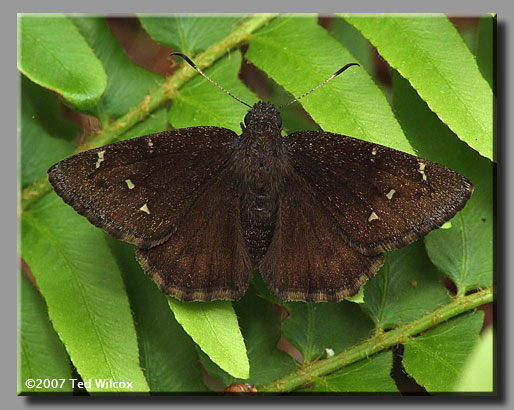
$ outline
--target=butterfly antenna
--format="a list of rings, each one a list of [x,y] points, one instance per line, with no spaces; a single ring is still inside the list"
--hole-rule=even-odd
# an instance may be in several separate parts
[[[223,91],[241,103],[251,108],[252,108],[252,106],[235,96],[220,85],[214,81],[201,71],[189,57],[184,54],[175,52],[170,54],[172,55],[176,55],[181,57],[193,68],[200,74],[209,81],[215,85]]]
[[[343,72],[348,68],[351,66],[355,65],[359,66],[359,64],[357,63],[348,63],[332,75],[326,80],[314,88],[295,99],[286,104],[279,107],[279,109],[283,108],[292,104],[297,101],[313,92],[333,79]]]

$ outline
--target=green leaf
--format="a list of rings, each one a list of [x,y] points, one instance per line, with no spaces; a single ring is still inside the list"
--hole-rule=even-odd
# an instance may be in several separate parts
[[[135,65],[131,62],[123,50],[118,41],[107,25],[104,18],[89,17],[81,18],[72,18],[73,23],[84,37],[102,63],[108,77],[107,87],[98,105],[93,109],[102,121],[119,117],[124,114],[135,105],[140,102],[149,94],[150,90],[157,88],[163,80],[160,76]]]
[[[469,290],[477,289],[492,285],[493,277],[493,231],[491,225],[493,221],[480,219],[481,211],[469,203],[469,209],[464,210],[453,219],[451,229],[435,231],[425,238],[428,253],[433,263],[455,283],[459,294],[464,294]]]
[[[251,284],[256,293],[260,298],[265,300],[273,304],[284,305],[284,302],[280,300],[273,295],[272,295],[263,279],[261,274],[259,270],[255,269]]]
[[[476,31],[474,28],[468,27],[456,27],[456,28],[462,39],[471,53],[475,56],[476,50],[476,46],[477,40]]]
[[[168,302],[178,322],[197,344],[209,357],[215,363],[234,377],[244,379],[249,379],[249,364],[245,345],[232,304],[228,301],[198,302],[184,302],[168,296]]]
[[[377,327],[384,330],[415,319],[449,301],[449,297],[446,290],[442,284],[442,278],[440,274],[430,262],[424,249],[422,241],[418,241],[402,249],[391,251],[386,254],[386,260],[384,265],[375,276],[366,284],[365,303],[360,306],[374,322]]]
[[[329,32],[349,50],[355,58],[373,79],[384,94],[389,102],[391,98],[391,91],[389,86],[383,83],[383,82],[378,76],[378,71],[375,65],[375,53],[374,48],[371,44],[355,27],[350,24],[342,17],[335,17]]]
[[[63,342],[73,363],[83,380],[94,379],[110,379],[114,381],[133,382],[133,389],[113,389],[97,387],[94,381],[89,393],[112,391],[125,392],[129,391],[142,392],[149,390],[139,364],[137,338],[128,300],[120,273],[101,231],[93,226],[53,193],[49,193],[29,210],[23,214],[21,233],[21,255],[29,266],[47,303],[49,316],[57,333]]]
[[[129,130],[120,137],[119,140],[125,140],[137,137],[160,132],[167,130],[167,112],[166,108],[162,108],[149,115],[146,120],[136,125]]]
[[[335,17],[329,30],[333,37],[342,43],[368,73],[372,77],[375,75],[374,70],[375,72],[373,57],[373,50],[371,45],[367,39],[354,27],[341,17]]]
[[[233,99],[201,76],[196,76],[182,88],[175,99],[169,112],[169,122],[176,128],[181,128],[195,126],[217,126],[231,129],[237,133],[241,132],[241,123],[248,110],[246,106]],[[206,75],[244,101],[251,104],[256,98],[239,79],[238,75],[241,65],[242,57],[240,51],[236,50],[229,55],[218,61],[210,68],[205,71]]]
[[[241,16],[232,16],[228,15],[223,17],[201,16],[190,16],[184,15],[165,17],[158,17],[139,15],[139,19],[144,28],[153,39],[158,42],[175,50],[180,51],[191,57],[196,54],[206,50],[211,45],[221,40],[231,32],[235,24],[243,19]]]
[[[283,322],[284,335],[289,342],[301,352],[304,362],[309,362],[325,356],[327,348],[333,350],[335,354],[342,352],[346,348],[369,336],[373,328],[372,324],[362,313],[358,306],[353,303],[343,301],[337,304],[327,303],[290,302],[285,304],[290,314]]]
[[[253,36],[250,40],[246,58],[297,97],[323,82],[346,63],[355,62],[355,57],[325,30],[317,24],[316,18],[283,18],[276,19]],[[346,72],[300,101],[305,109],[323,130],[348,135],[381,144],[407,152],[413,153],[385,97],[364,69],[357,67],[350,67]]]
[[[494,51],[495,43],[496,23],[496,19],[489,15],[481,18],[478,31],[478,40],[476,58],[479,70],[494,92],[494,85],[495,59]]]
[[[69,393],[73,391],[70,379],[72,375],[70,362],[65,349],[55,332],[48,318],[46,306],[41,296],[36,289],[25,276],[21,275],[19,286],[20,290],[19,333],[18,337],[19,350],[18,394],[31,393]],[[51,380],[56,378],[57,385],[41,388],[28,388],[25,383],[29,379],[46,379]]]
[[[101,63],[83,38],[69,19],[63,16],[39,17],[28,15],[21,15],[18,20],[19,40],[18,69],[35,83],[55,91],[60,94],[70,103],[80,110],[86,110],[96,105],[105,89],[107,78]]]
[[[494,392],[494,347],[493,330],[490,326],[484,333],[482,337],[478,340],[460,378],[455,386],[454,390],[461,392]]]
[[[479,71],[476,60],[464,43],[461,36],[445,15],[429,15],[431,16],[393,17],[371,17],[345,16],[346,20],[356,27],[373,44],[384,59],[412,84],[421,97],[443,122],[465,142],[487,158],[493,159],[493,96],[492,89]]]
[[[322,393],[398,393],[398,389],[394,381],[390,376],[393,360],[391,351],[387,351],[358,362],[339,371],[329,376],[315,379],[315,385],[313,389],[307,391]]]
[[[234,304],[235,309],[238,316],[244,338],[246,342],[250,364],[250,378],[248,382],[252,384],[261,384],[268,383],[296,369],[296,364],[293,358],[276,347],[281,337],[281,325],[274,306],[270,303],[258,297],[252,285],[242,299]]]
[[[359,304],[364,303],[364,298],[365,286],[363,285],[359,290],[357,294],[353,296],[349,297],[347,297],[344,299],[350,302]]]
[[[250,365],[250,378],[244,381],[251,384],[263,384],[268,383],[296,369],[297,365],[293,358],[276,347],[281,337],[281,325],[274,306],[269,302],[258,297],[253,284],[241,300],[233,304],[236,311],[247,348]],[[201,355],[201,360],[209,374],[227,386],[236,381],[242,381],[230,376],[209,360],[206,355]]]
[[[422,157],[445,165],[469,178],[474,186],[474,192],[463,210],[452,219],[452,227],[448,229],[432,231],[425,239],[426,248],[431,261],[444,273],[454,281],[461,295],[469,290],[492,285],[493,271],[493,203],[494,191],[493,166],[490,161],[482,157],[459,140],[429,109],[405,80],[396,74],[393,75],[394,93],[393,104],[399,120],[411,144]]]
[[[403,360],[403,365],[406,371],[421,385],[429,392],[448,392],[455,391],[453,387],[462,374],[473,348],[479,337],[479,333],[482,327],[484,314],[483,310],[473,313],[463,314],[415,338],[411,338],[405,345]]]
[[[245,382],[249,381],[246,379],[238,379],[228,373],[222,369],[215,363],[202,351],[198,348],[198,356],[201,363],[203,367],[210,377],[206,381],[207,386],[210,387],[214,391],[222,391],[236,380],[242,380]],[[211,378],[215,380],[214,384],[209,382]]]
[[[201,392],[207,390],[203,384],[195,344],[178,323],[170,310],[165,296],[156,285],[142,270],[135,257],[135,250],[133,245],[112,239],[106,235],[110,247],[120,267],[126,286],[138,335],[141,366],[152,393],[185,392]]]
[[[445,222],[439,229],[450,229],[452,227],[452,223],[450,219],[449,221]]]
[[[64,107],[54,92],[39,86],[31,81],[26,76],[21,76],[21,95],[24,101],[30,102],[34,118],[49,135],[72,141],[78,136],[79,128],[77,124],[69,119],[63,116]]]
[[[25,186],[40,179],[45,175],[48,168],[53,164],[72,154],[75,148],[71,142],[62,138],[57,138],[49,134],[39,123],[40,117],[38,107],[42,106],[46,102],[51,105],[53,99],[51,93],[45,93],[46,100],[38,99],[34,99],[34,92],[27,91],[37,87],[26,79],[22,81],[21,104],[21,136],[20,140],[21,156],[21,185]]]

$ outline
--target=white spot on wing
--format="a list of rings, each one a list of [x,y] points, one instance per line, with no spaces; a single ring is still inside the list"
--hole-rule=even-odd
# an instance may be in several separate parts
[[[426,181],[427,179],[427,177],[425,173],[425,168],[426,164],[422,162],[419,162],[419,168],[418,172],[422,175],[423,180]]]
[[[379,219],[378,215],[373,211],[372,212],[369,217],[368,220],[370,222],[374,220]]]
[[[391,200],[396,191],[393,189],[391,189],[386,195],[386,197],[390,200]]]
[[[103,163],[104,159],[104,156],[105,150],[97,152],[98,157],[95,168],[99,168],[102,161]]]
[[[140,210],[148,214],[150,214],[150,212],[146,203],[138,210]]]
[[[371,153],[372,156],[375,156],[377,153],[377,148],[375,147],[373,147]],[[375,162],[375,159],[373,157],[369,160],[372,162]]]
[[[125,181],[129,189],[133,189],[135,186],[130,179],[126,179]]]
[[[149,137],[148,142],[148,144],[147,142],[149,149],[150,153],[153,153],[153,148],[154,144],[152,140]]]

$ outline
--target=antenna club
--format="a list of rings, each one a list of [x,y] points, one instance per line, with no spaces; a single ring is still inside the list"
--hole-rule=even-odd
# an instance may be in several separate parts
[[[181,57],[191,66],[195,69],[199,69],[198,68],[190,58],[184,54],[176,52],[174,52],[169,55],[176,55]]]
[[[334,75],[335,76],[337,76],[343,72],[348,68],[351,66],[357,65],[355,66],[361,66],[357,63],[348,63],[337,71]]]
[[[359,64],[357,63],[348,63],[327,79],[323,82],[304,94],[291,101],[290,102],[279,107],[279,109],[283,108],[290,105],[308,95],[319,88],[327,83],[343,72],[348,68],[351,66],[355,65],[359,66]]]

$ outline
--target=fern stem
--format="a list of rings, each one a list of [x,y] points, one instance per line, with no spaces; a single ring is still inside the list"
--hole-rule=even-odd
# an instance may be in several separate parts
[[[469,295],[455,298],[449,303],[413,321],[397,327],[389,331],[378,334],[328,359],[308,363],[292,373],[267,385],[256,386],[259,392],[289,392],[312,382],[317,378],[337,371],[347,366],[397,344],[403,344],[419,333],[469,310],[493,301],[493,288],[488,288]]]
[[[159,87],[152,91],[138,104],[131,109],[126,114],[109,124],[87,142],[77,148],[76,153],[89,149],[105,145],[113,142],[122,134],[144,119],[152,112],[176,95],[177,90],[181,87],[190,79],[198,73],[186,64],[182,68],[166,79]],[[195,62],[198,67],[203,70],[225,55],[232,49],[247,41],[251,35],[277,16],[275,14],[256,14],[239,25],[224,39],[208,48],[206,51],[195,57]],[[24,188],[21,194],[21,211],[25,211],[46,194],[52,190],[46,176]]]

